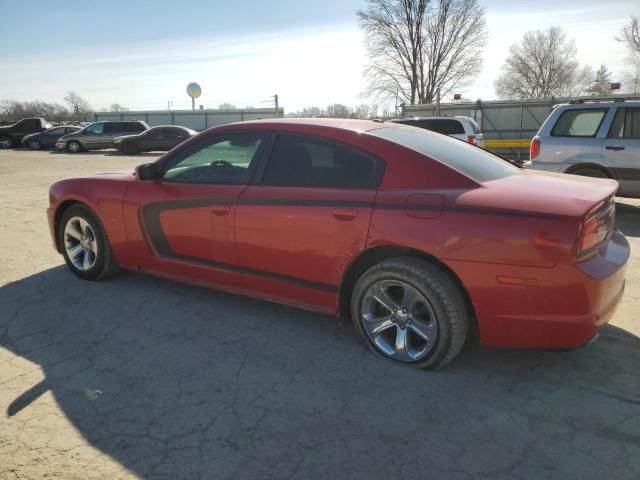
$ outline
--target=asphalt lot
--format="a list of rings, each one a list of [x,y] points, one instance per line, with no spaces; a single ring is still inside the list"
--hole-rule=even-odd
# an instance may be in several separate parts
[[[540,479],[640,479],[640,301],[640,200],[621,200],[618,204],[618,225],[629,237],[633,249],[625,297],[611,325],[604,329],[598,341],[580,350],[565,353],[487,349],[469,343],[456,360],[441,372],[423,372],[391,364],[368,352],[349,325],[326,316],[135,274],[124,274],[104,283],[83,282],[70,275],[51,245],[45,214],[48,186],[60,178],[127,169],[156,157],[152,155],[128,157],[110,151],[73,155],[23,151],[0,151],[0,479],[184,478],[237,479],[299,478]]]

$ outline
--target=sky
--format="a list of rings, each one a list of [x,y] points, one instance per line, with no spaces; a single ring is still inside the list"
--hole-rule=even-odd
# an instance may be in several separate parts
[[[288,113],[305,107],[340,103],[352,106],[371,102],[361,95],[366,83],[362,73],[367,61],[362,35],[358,27],[356,11],[366,7],[366,0],[324,0],[315,2],[275,0],[192,0],[182,3],[172,0],[69,0],[17,2],[13,0],[0,0],[0,10],[10,22],[4,21],[0,30],[0,99],[39,100],[62,103],[66,91],[75,90],[97,110],[117,102],[133,110],[166,109],[169,101],[173,109],[191,108],[185,85],[194,81],[200,84],[203,94],[196,102],[212,109],[225,102],[238,106],[269,107],[274,93],[279,95],[280,104]],[[495,99],[494,82],[508,53],[509,46],[519,40],[525,31],[560,25],[578,47],[577,61],[596,67],[607,64],[615,81],[621,80],[627,68],[627,53],[623,45],[614,39],[632,15],[640,15],[640,0],[583,1],[573,0],[478,0],[486,12],[488,43],[484,51],[484,66],[470,86],[458,90],[464,98],[489,100]]]

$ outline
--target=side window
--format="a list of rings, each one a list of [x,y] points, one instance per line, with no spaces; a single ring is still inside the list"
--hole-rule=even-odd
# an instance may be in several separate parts
[[[120,124],[116,122],[109,122],[104,124],[104,133],[110,134],[115,133],[120,133],[123,129],[119,128]]]
[[[58,127],[60,128],[55,128],[48,131],[48,134],[55,135],[62,135],[65,133],[66,129],[63,127]]]
[[[269,158],[262,184],[277,186],[302,186],[313,187],[358,188],[375,187],[379,182],[375,160],[344,146],[313,137],[291,134],[279,134]]]
[[[223,135],[207,139],[183,155],[176,157],[175,161],[170,161],[165,167],[163,178],[170,181],[192,183],[233,184],[243,184],[248,182],[255,162],[256,153],[264,140],[264,134],[248,132],[235,134]]]
[[[128,122],[124,124],[125,126],[125,131],[130,132],[141,132],[145,130],[145,128],[141,123],[137,122]]]
[[[551,132],[551,136],[580,137],[593,137],[596,135],[600,125],[608,109],[574,109],[564,111],[560,116]]]
[[[627,138],[640,139],[640,108],[624,108],[620,107],[617,111],[609,133],[609,137],[614,138]]]
[[[105,124],[103,123],[94,123],[86,128],[87,133],[92,134],[101,134],[103,133]]]
[[[464,129],[460,121],[453,119],[435,119],[431,120],[427,119],[428,120],[421,120],[418,125],[422,128],[437,132],[443,134],[447,135],[460,134],[465,134]]]

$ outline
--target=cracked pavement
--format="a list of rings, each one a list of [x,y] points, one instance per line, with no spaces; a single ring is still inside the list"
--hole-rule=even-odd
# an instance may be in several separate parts
[[[561,479],[640,478],[640,327],[637,320],[640,314],[640,200],[620,200],[617,222],[632,244],[627,291],[612,324],[603,329],[598,341],[578,351],[560,352],[486,349],[469,342],[459,357],[442,371],[426,372],[394,365],[370,353],[358,340],[352,327],[331,317],[128,272],[106,282],[82,282],[69,273],[51,245],[45,214],[48,186],[59,178],[131,168],[155,156],[129,157],[103,151],[76,155],[0,150],[0,479],[119,479],[424,478]]]

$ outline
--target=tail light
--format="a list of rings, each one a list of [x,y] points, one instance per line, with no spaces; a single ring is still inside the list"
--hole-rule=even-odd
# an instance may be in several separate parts
[[[534,137],[531,142],[530,147],[530,160],[532,160],[539,155],[541,142],[539,137]]]
[[[597,250],[609,237],[613,231],[615,220],[615,201],[613,197],[611,199],[596,206],[587,216],[580,230],[577,245],[576,256],[580,258],[584,257]]]
[[[475,145],[477,144],[476,135],[468,135],[467,139],[468,143]]]

